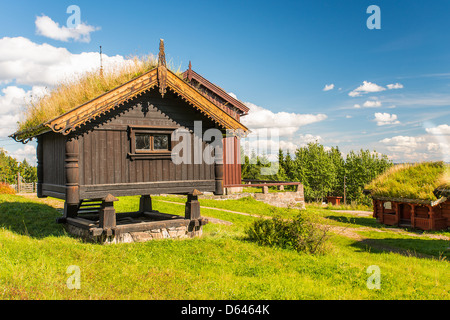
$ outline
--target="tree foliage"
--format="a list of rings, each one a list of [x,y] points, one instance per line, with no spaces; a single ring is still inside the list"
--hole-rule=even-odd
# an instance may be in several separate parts
[[[289,151],[285,153],[279,149],[278,158],[278,167],[277,174],[269,175],[261,175],[261,167],[277,166],[269,162],[265,156],[260,157],[253,152],[250,157],[243,155],[242,170],[242,179],[249,179],[287,181],[299,181],[304,185],[305,201],[322,201],[329,195],[344,197],[344,180],[345,182],[345,194],[348,203],[352,202],[371,205],[370,199],[362,193],[364,186],[392,166],[392,162],[384,155],[367,150],[351,151],[344,157],[338,147],[326,148],[316,141],[309,143],[305,146],[297,149],[292,157]]]
[[[0,148],[0,181],[9,184],[13,184],[17,183],[17,174],[19,173],[22,178],[22,182],[28,183],[37,181],[37,172],[36,167],[30,165],[25,159],[21,162],[19,162],[14,158],[8,155],[6,151]]]

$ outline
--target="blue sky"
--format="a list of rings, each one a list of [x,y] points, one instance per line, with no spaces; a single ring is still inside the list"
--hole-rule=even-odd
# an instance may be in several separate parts
[[[33,162],[35,144],[21,145],[6,137],[16,128],[10,123],[17,119],[22,97],[43,87],[50,88],[58,78],[50,76],[50,70],[74,71],[96,63],[95,54],[101,45],[106,58],[111,60],[149,53],[157,54],[159,38],[165,39],[167,58],[175,68],[186,69],[190,59],[194,70],[236,96],[251,107],[251,112],[243,121],[255,132],[264,128],[279,129],[281,148],[292,150],[316,139],[327,147],[339,146],[342,152],[364,148],[387,154],[394,162],[433,160],[450,160],[450,40],[449,1],[386,1],[376,0],[312,1],[38,1],[18,1],[0,5],[0,126],[0,146],[19,158],[26,157]],[[79,6],[83,25],[92,27],[87,39],[65,38],[59,34],[70,15],[65,11],[72,4]],[[366,23],[371,14],[365,11],[371,4],[380,7],[381,29],[368,29]],[[39,26],[38,17],[58,24],[59,30]],[[66,51],[49,62],[39,55],[50,57],[62,48]],[[83,54],[92,53],[89,59],[82,60]]]

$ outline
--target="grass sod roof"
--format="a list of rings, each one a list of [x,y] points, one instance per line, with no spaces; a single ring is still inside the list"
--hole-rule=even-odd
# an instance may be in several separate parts
[[[375,198],[391,198],[412,199],[423,200],[433,202],[439,199],[435,194],[436,189],[446,190],[450,188],[450,165],[440,162],[423,162],[415,164],[402,164],[393,166],[383,174],[379,176],[366,186],[365,189],[370,190],[370,194]]]
[[[158,61],[154,56],[150,55],[139,58],[135,57],[124,64],[107,68],[101,73],[97,70],[86,72],[80,75],[61,82],[57,85],[47,94],[37,99],[26,104],[25,108],[21,115],[21,118],[18,124],[18,132],[38,132],[45,129],[45,123],[99,96],[153,69],[157,67]]]
[[[132,86],[139,80],[143,86],[149,81],[156,81],[155,75],[157,70],[159,75],[159,60],[150,55],[142,58],[135,57],[126,64],[113,67],[101,72],[97,70],[85,73],[71,80],[62,82],[51,90],[49,94],[29,103],[23,113],[17,132],[11,135],[16,141],[27,142],[35,136],[50,130],[59,132],[61,128],[55,126],[55,122],[68,120],[63,116],[70,116],[76,111],[75,117],[79,118],[80,108],[97,103],[97,99],[101,97],[120,97],[123,86]],[[223,114],[222,109],[196,89],[190,85],[195,91],[202,96],[191,101],[198,110],[199,106],[202,112],[210,118],[219,121],[223,127],[237,129],[239,133],[246,132],[247,128],[234,119],[228,120],[228,114]],[[181,72],[168,68],[168,75],[171,79],[172,89],[178,91],[181,82],[187,84]],[[202,99],[206,99],[204,108],[197,105]],[[177,94],[182,96],[190,90],[182,89]],[[220,111],[212,112],[216,106]],[[124,96],[125,101],[130,99]],[[136,94],[141,94],[138,90]]]

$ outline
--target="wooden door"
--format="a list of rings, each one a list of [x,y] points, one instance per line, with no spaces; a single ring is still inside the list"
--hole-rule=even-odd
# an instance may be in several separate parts
[[[400,204],[398,205],[400,216],[400,220],[411,220],[411,206],[407,204]]]

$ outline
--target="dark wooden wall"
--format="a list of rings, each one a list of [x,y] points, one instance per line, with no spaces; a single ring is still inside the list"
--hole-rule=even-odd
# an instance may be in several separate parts
[[[65,161],[65,145],[66,137],[60,134],[51,132],[43,135],[39,140],[42,145],[42,161],[38,161],[40,166],[42,162],[43,169],[41,168],[43,177],[42,178],[42,194],[45,196],[51,196],[64,199],[65,195],[65,188],[66,178],[64,169]]]
[[[196,188],[202,191],[214,191],[214,183],[215,177],[214,164],[174,164],[171,159],[131,159],[126,155],[131,152],[131,144],[127,130],[129,126],[153,126],[182,127],[192,130],[194,129],[194,120],[201,120],[203,130],[214,127],[214,123],[170,92],[162,98],[156,90],[117,109],[112,120],[108,120],[110,115],[91,124],[91,129],[79,135],[79,180],[81,197],[90,197],[101,196],[108,191],[115,196],[139,194],[146,191],[150,194],[159,191],[163,193],[175,193],[185,190]],[[193,157],[194,139],[198,138],[191,133],[192,158]],[[207,145],[203,141],[203,148]],[[147,183],[160,183],[156,185]]]

